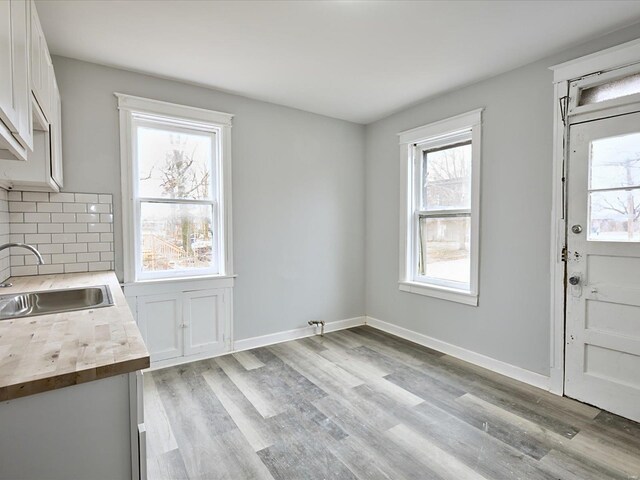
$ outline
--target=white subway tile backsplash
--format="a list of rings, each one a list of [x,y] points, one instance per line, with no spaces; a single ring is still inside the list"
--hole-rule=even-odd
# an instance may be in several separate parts
[[[111,213],[111,205],[109,204],[88,204],[87,207],[87,211],[91,213]]]
[[[88,246],[88,251],[91,252],[95,252],[110,251],[112,247],[111,243],[89,243]]]
[[[16,234],[33,233],[37,233],[38,231],[38,225],[36,224],[16,224],[11,226],[11,231]]]
[[[65,264],[64,267],[64,273],[68,273],[87,272],[88,270],[88,263],[76,263],[72,264]]]
[[[63,233],[63,224],[53,223],[41,223],[37,225],[38,233]],[[31,224],[23,224],[26,225],[33,225]]]
[[[76,221],[76,214],[74,213],[55,213],[51,215],[51,221],[58,223],[75,223]]]
[[[22,201],[48,202],[49,200],[49,195],[48,193],[38,192],[22,192]],[[16,192],[14,193],[18,193],[20,192]]]
[[[73,193],[51,193],[50,196],[50,201],[55,202],[75,202],[75,194]]]
[[[96,271],[109,270],[110,268],[110,262],[90,262],[89,265],[89,271]]]
[[[98,195],[96,194],[88,194],[76,193],[75,196],[75,202],[78,203],[97,203],[98,201]]]
[[[82,222],[89,223],[96,222],[100,222],[100,214],[96,214],[88,213],[86,214],[77,214],[77,220],[76,220],[78,223]]]
[[[78,253],[77,256],[77,261],[80,262],[96,262],[101,260],[101,253],[99,252],[93,252],[91,253]],[[109,252],[102,252],[105,253],[111,253]]]
[[[51,213],[24,213],[24,223],[46,223],[51,222]]]
[[[87,243],[71,243],[69,244],[64,244],[64,252],[66,253],[70,253],[87,252]]]
[[[64,232],[67,233],[86,233],[87,231],[87,224],[83,223],[65,223],[64,226]]]
[[[100,252],[100,260],[103,261],[114,261],[114,252]]]
[[[98,233],[81,233],[77,234],[77,242],[100,242],[100,234]]]
[[[74,233],[65,233],[61,234],[52,234],[51,242],[54,243],[75,243],[76,241],[76,234]]]
[[[36,202],[21,202],[9,201],[9,212],[36,212]]]
[[[11,275],[16,276],[21,276],[36,275],[38,272],[37,266],[33,265],[29,265],[31,266],[19,266],[11,267]]]
[[[66,253],[64,254],[55,254],[51,255],[51,263],[58,264],[63,263],[61,264],[68,263],[76,263],[76,254],[74,253]]]
[[[62,203],[37,203],[37,211],[40,212],[62,212]]]
[[[24,234],[24,242],[30,244],[48,243],[52,243],[51,234],[46,234]]]
[[[28,275],[95,271],[114,269],[112,195],[106,194],[25,192],[6,192],[0,188],[0,240],[24,242],[36,245],[45,260],[45,265],[38,266],[36,257],[26,251],[16,250],[0,252],[0,280],[10,275]]]
[[[89,224],[86,224],[88,228],[88,232],[92,232],[107,233],[111,231],[111,224],[91,223],[87,223]]]
[[[41,254],[46,254],[63,253],[63,244],[39,244],[37,247]]]
[[[63,204],[63,212],[68,213],[83,213],[87,212],[87,205],[83,203],[67,203]]]
[[[38,275],[55,274],[64,273],[64,265],[62,264],[47,264],[43,265],[40,265],[36,268],[38,268]]]

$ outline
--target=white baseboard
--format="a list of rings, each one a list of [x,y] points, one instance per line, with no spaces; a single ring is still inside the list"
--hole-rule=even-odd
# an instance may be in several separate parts
[[[366,316],[366,324],[372,327],[427,347],[509,377],[545,390],[549,390],[550,386],[550,378],[546,376],[501,361],[428,336],[372,317]]]
[[[246,350],[275,344],[288,341],[308,337],[320,333],[319,329],[310,326],[300,328],[266,335],[239,340],[234,342],[233,352]],[[341,320],[325,323],[325,333],[360,326],[365,324],[365,316]]]

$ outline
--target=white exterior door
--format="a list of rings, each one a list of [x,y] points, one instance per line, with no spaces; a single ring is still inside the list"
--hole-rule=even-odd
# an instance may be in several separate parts
[[[640,422],[640,112],[623,115],[576,124],[569,130],[566,323],[565,395]]]
[[[225,319],[230,317],[225,314],[225,289],[211,289],[205,290],[184,292],[183,297],[184,323],[184,354],[189,355],[206,352],[213,354],[226,352],[225,332],[226,330]]]
[[[168,294],[146,295],[137,297],[137,321],[150,354],[152,362],[183,356],[183,321],[182,294],[176,294]]]

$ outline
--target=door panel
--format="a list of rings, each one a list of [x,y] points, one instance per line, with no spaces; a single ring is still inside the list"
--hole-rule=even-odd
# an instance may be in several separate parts
[[[182,345],[183,341],[182,302],[179,294],[142,295],[137,298],[138,321],[151,357],[152,362],[181,356],[183,351]]]
[[[224,324],[224,289],[212,289],[210,290],[184,292],[185,343],[185,355],[207,352],[214,353],[225,351]]]
[[[640,422],[640,193],[640,112],[624,115],[572,125],[569,132],[567,273],[569,278],[566,297],[567,319],[565,390],[567,395]]]

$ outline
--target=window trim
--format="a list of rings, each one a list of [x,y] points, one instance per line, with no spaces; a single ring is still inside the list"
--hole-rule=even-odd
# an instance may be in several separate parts
[[[478,305],[479,284],[480,218],[481,131],[482,115],[482,108],[399,133],[401,169],[400,180],[399,277],[399,289],[406,292],[424,295],[474,306]],[[429,283],[416,280],[414,273],[414,260],[417,253],[414,221],[417,183],[416,172],[416,146],[423,147],[428,144],[430,148],[456,143],[466,132],[470,132],[472,152],[471,199],[471,233],[470,237],[471,247],[471,255],[470,291],[455,288],[448,282]]]
[[[119,93],[113,93],[117,97],[120,123],[120,139],[123,236],[124,282],[129,284],[149,282],[182,280],[186,278],[227,278],[234,277],[232,240],[231,193],[231,129],[233,115],[194,107],[181,105]],[[205,269],[201,272],[181,270],[165,274],[137,277],[136,254],[138,234],[137,227],[137,204],[143,199],[136,196],[136,183],[134,177],[134,144],[133,129],[137,121],[136,117],[140,117],[144,120],[161,120],[168,117],[177,123],[184,122],[184,127],[214,131],[218,135],[217,148],[218,163],[220,170],[217,183],[219,189],[217,214],[221,216],[219,237],[221,246],[220,263],[217,274]],[[170,203],[182,203],[179,199]],[[187,201],[187,203],[200,203],[197,201]]]

